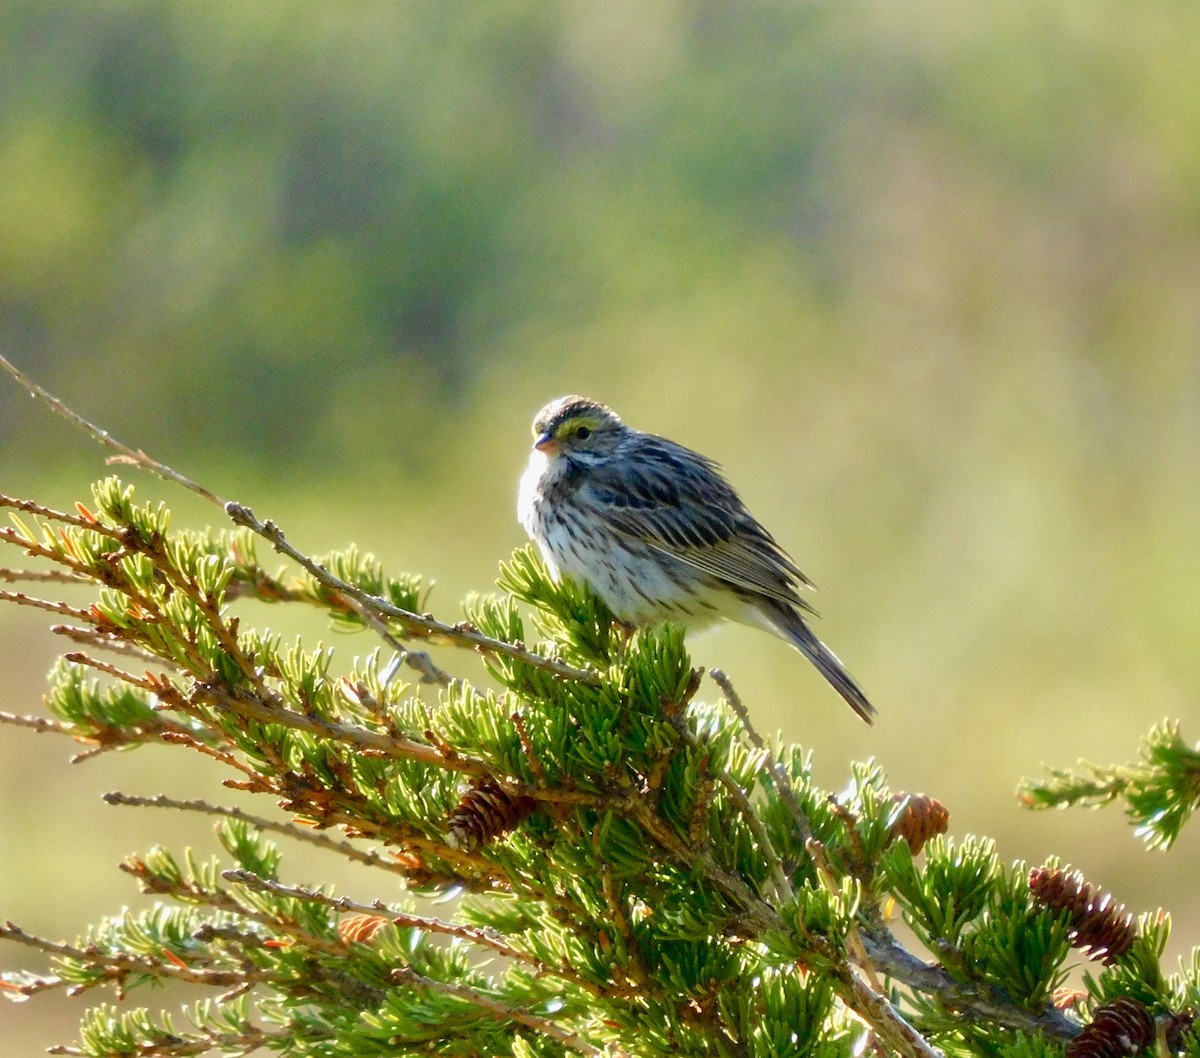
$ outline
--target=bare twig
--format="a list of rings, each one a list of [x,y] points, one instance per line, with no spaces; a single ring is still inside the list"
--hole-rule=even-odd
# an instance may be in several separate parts
[[[91,616],[88,611],[77,608],[61,602],[33,597],[21,592],[12,592],[5,590],[0,590],[0,602],[11,602],[18,605],[27,606],[79,620],[89,620]]]
[[[91,668],[104,673],[118,681],[154,694],[161,684],[148,677],[138,676],[120,669],[106,662],[96,659],[85,653],[77,651],[70,651],[63,655],[64,659],[69,662]]]
[[[47,405],[50,410],[107,447],[118,453],[120,461],[141,467],[161,478],[179,485],[214,504],[224,507],[225,501],[208,489],[149,456],[143,451],[130,448],[99,427],[79,415],[18,369],[4,357],[0,355],[0,365],[33,396]]]
[[[55,733],[89,745],[90,749],[80,752],[71,758],[71,763],[80,763],[111,750],[150,743],[166,741],[170,738],[185,733],[176,725],[168,722],[146,723],[130,728],[121,728],[97,726],[90,729],[85,721],[79,724],[52,718],[14,714],[0,710],[0,724],[7,724],[31,729],[38,733]]]
[[[117,791],[104,794],[103,800],[111,805],[166,808],[224,817],[244,822],[260,830],[284,835],[339,854],[372,867],[377,867],[405,876],[409,871],[394,861],[377,853],[358,849],[348,842],[336,840],[322,833],[260,817],[233,807],[214,805],[202,800],[177,800],[161,795],[150,797],[132,796]]]
[[[754,727],[746,708],[728,676],[721,669],[713,668],[708,671],[711,677],[721,690],[727,702],[738,717],[750,741],[763,755],[764,763],[780,795],[787,805],[794,818],[801,840],[806,843],[812,838],[812,828],[788,775]]]
[[[39,733],[53,733],[72,737],[76,737],[74,726],[64,721],[38,716],[16,714],[5,711],[0,711],[0,723],[29,728]]]
[[[59,570],[49,570],[43,571],[20,569],[0,568],[0,581],[11,583],[47,583],[70,584],[85,584],[90,583],[89,579],[81,574]]]

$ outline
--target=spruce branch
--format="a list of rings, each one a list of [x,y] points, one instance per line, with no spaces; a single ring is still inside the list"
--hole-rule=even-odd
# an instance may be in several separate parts
[[[96,485],[94,506],[66,513],[11,496],[0,499],[19,519],[0,539],[48,566],[52,575],[0,580],[87,588],[95,597],[55,628],[74,645],[51,676],[48,719],[0,714],[0,722],[75,738],[100,750],[152,742],[199,751],[227,771],[226,786],[275,801],[282,817],[191,799],[107,794],[108,803],[212,815],[223,856],[203,862],[155,848],[122,865],[158,903],[150,913],[106,919],[92,940],[61,946],[13,927],[1,936],[48,956],[56,975],[9,974],[4,991],[131,986],[155,978],[224,989],[183,1033],[141,1011],[89,1013],[75,1054],[161,1056],[268,1045],[286,1053],[421,1053],[450,1041],[464,1054],[748,1057],[795,1053],[844,1058],[868,1048],[911,1058],[1052,1055],[1090,1023],[1087,1047],[1106,1049],[1132,1024],[1122,1000],[1139,1003],[1167,1055],[1191,1046],[1190,1014],[1179,998],[1200,995],[1200,961],[1169,981],[1159,967],[1167,924],[1144,914],[1137,925],[1093,890],[1001,862],[987,839],[950,839],[947,809],[927,796],[892,793],[877,765],[852,764],[847,788],[834,799],[813,781],[809,754],[759,735],[731,680],[713,669],[719,700],[707,703],[678,627],[625,631],[584,587],[553,581],[528,547],[501,567],[500,593],[471,603],[469,624],[447,624],[423,612],[419,577],[386,578],[378,561],[353,549],[318,560],[293,547],[274,524],[198,485],[191,490],[225,507],[236,528],[207,533],[169,528],[166,508],[135,505],[132,491],[114,479]],[[1195,806],[1199,764],[1174,729],[1156,733],[1141,771],[1093,777],[1091,797],[1127,797],[1145,820],[1162,811],[1176,830]],[[307,649],[255,628],[239,603],[246,598],[320,606],[340,625],[371,628],[416,675],[410,687],[374,652],[345,665],[339,650]],[[278,881],[281,856],[265,835],[285,835],[384,875],[381,885],[452,900],[433,911]],[[499,689],[483,690],[404,645],[415,639],[477,652]],[[1054,1007],[1073,941],[1111,956],[1069,1012]],[[293,582],[264,571],[253,554],[259,538],[301,570]],[[181,484],[188,479],[103,435],[123,459]],[[7,591],[0,602],[56,615],[65,601]],[[901,942],[887,923],[894,904],[916,938]],[[525,646],[526,607],[547,642]],[[1045,797],[1088,802],[1080,784]]]
[[[577,974],[569,966],[548,964],[506,940],[504,936],[491,929],[475,927],[397,909],[378,900],[366,904],[343,897],[335,897],[310,888],[284,885],[242,869],[222,871],[225,880],[243,885],[249,889],[322,905],[342,914],[349,913],[380,918],[385,922],[400,927],[453,938],[528,966],[539,977],[555,977],[569,981],[595,995],[616,995],[613,989],[605,989]]]
[[[336,576],[288,543],[281,529],[272,520],[260,521],[247,506],[232,502],[225,505],[226,512],[234,523],[250,529],[270,543],[275,550],[296,562],[322,584],[363,608],[363,612],[386,619],[391,618],[403,625],[409,633],[436,637],[452,644],[474,650],[485,655],[491,654],[504,656],[559,677],[593,685],[600,683],[600,677],[596,674],[532,652],[522,646],[484,635],[467,623],[450,625],[423,614],[418,614],[393,605],[360,589]],[[434,682],[449,683],[435,674]]]
[[[982,1023],[994,1024],[1006,1030],[1040,1033],[1059,1040],[1069,1040],[1079,1034],[1079,1025],[1051,1006],[1039,1012],[1030,1012],[1009,1002],[1006,997],[980,985],[965,985],[936,963],[926,962],[902,946],[884,925],[876,923],[862,930],[864,947],[873,963],[884,975],[938,1001],[945,1009],[960,1012]]]
[[[110,633],[93,628],[70,625],[59,624],[50,626],[52,633],[94,650],[101,650],[137,660],[148,666],[164,666],[164,660],[131,643],[124,641]]]
[[[753,725],[749,713],[729,678],[721,669],[713,668],[708,671],[710,676],[722,691],[726,701],[737,716],[751,743],[759,752],[780,796],[784,800],[794,819],[801,842],[807,844],[812,837],[812,828],[789,777]]]
[[[194,1058],[215,1053],[242,1055],[257,1053],[263,1049],[277,1049],[291,1042],[292,1037],[284,1034],[273,1035],[252,1028],[244,1031],[234,1033],[222,1032],[204,1033],[193,1039],[156,1039],[132,1052],[127,1050],[109,1052],[132,1058]],[[47,1054],[67,1056],[71,1058],[90,1058],[97,1053],[94,1049],[60,1045],[47,1048]]]
[[[1080,761],[1079,770],[1051,769],[1046,780],[1024,779],[1017,793],[1022,804],[1033,809],[1061,808],[1076,805],[1099,807],[1124,798],[1127,814],[1136,827],[1136,833],[1150,848],[1169,849],[1200,804],[1200,748],[1189,744],[1182,738],[1179,722],[1166,720],[1155,726],[1144,739],[1140,759],[1132,763],[1104,767]]]
[[[349,600],[354,609],[411,665],[430,682],[446,685],[451,678],[435,666],[425,654],[408,651],[395,640],[378,619],[396,619],[411,633],[437,636],[450,643],[486,654],[500,654],[561,677],[595,684],[599,678],[594,674],[536,654],[522,647],[484,635],[465,624],[449,625],[425,615],[413,613],[367,593],[338,577],[289,544],[279,526],[270,520],[260,521],[246,505],[221,499],[217,494],[142,451],[133,449],[76,413],[0,355],[0,365],[35,397],[46,404],[52,411],[118,454],[117,460],[144,469],[165,480],[177,484],[223,509],[234,523],[249,529],[267,541],[276,550],[297,562],[320,583]],[[40,514],[34,503],[23,509]]]
[[[408,871],[395,861],[370,850],[362,850],[347,841],[336,840],[321,832],[256,815],[231,806],[214,805],[201,799],[182,800],[160,795],[150,797],[130,795],[115,791],[104,794],[103,799],[108,804],[118,806],[164,808],[210,815],[246,823],[259,831],[281,834],[299,842],[306,843],[371,867],[406,876]]]
[[[414,985],[425,990],[463,1001],[504,1025],[515,1022],[563,1044],[570,1049],[593,1058],[604,1058],[605,1052],[589,1043],[578,1034],[565,1029],[551,1019],[536,1015],[529,1011],[509,1005],[469,987],[431,978],[415,971],[407,966],[392,971],[391,979],[395,983],[403,985]]]
[[[74,984],[60,977],[44,978],[25,984],[5,983],[7,990],[26,997],[52,988],[65,987],[69,995],[77,995],[89,989],[106,984],[115,984],[121,989],[131,976],[177,981],[189,984],[226,988],[256,983],[266,977],[241,971],[215,970],[189,965],[165,949],[161,959],[124,952],[106,952],[94,943],[82,947],[54,941],[27,932],[11,921],[0,922],[0,938],[33,948],[61,960],[68,960],[102,971],[86,984]]]

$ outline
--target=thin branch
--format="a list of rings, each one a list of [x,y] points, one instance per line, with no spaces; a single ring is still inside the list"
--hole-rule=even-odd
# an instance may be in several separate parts
[[[203,969],[189,966],[175,953],[169,953],[169,958],[161,962],[146,956],[122,952],[105,952],[94,944],[81,948],[27,933],[13,922],[7,921],[0,925],[0,940],[9,940],[41,951],[57,958],[70,959],[91,967],[102,966],[108,971],[104,978],[86,986],[76,984],[69,986],[78,989],[99,985],[111,980],[120,980],[132,974],[140,974],[208,986],[228,987],[266,979],[265,972],[252,975],[244,971]],[[16,985],[16,991],[22,991],[22,986]]]
[[[235,524],[248,528],[269,542],[275,550],[296,562],[322,584],[377,613],[400,622],[419,634],[440,637],[453,644],[475,650],[480,653],[506,656],[557,676],[594,686],[603,683],[600,675],[530,651],[521,646],[487,636],[464,624],[450,625],[425,615],[406,610],[377,597],[338,577],[287,542],[281,529],[272,520],[260,521],[248,506],[232,502],[225,505],[226,512]]]
[[[252,697],[236,694],[207,683],[196,688],[220,707],[226,707],[252,719],[267,723],[278,724],[322,738],[345,743],[389,758],[415,760],[442,769],[482,776],[488,773],[487,766],[481,761],[461,755],[447,756],[436,748],[404,737],[380,733],[360,726],[322,719],[310,714],[302,714],[278,704],[273,705]]]
[[[32,729],[38,733],[53,733],[77,738],[79,735],[73,726],[64,721],[38,716],[16,714],[5,711],[0,711],[0,723]]]
[[[219,888],[207,889],[197,882],[186,880],[167,881],[155,875],[150,868],[140,857],[130,856],[120,864],[120,869],[137,879],[144,892],[169,895],[180,902],[201,904],[260,924],[292,938],[311,949],[331,956],[342,957],[345,949],[338,943],[317,935],[303,928],[290,917],[254,907],[237,900],[230,890]]]
[[[794,895],[793,888],[783,869],[781,860],[762,822],[745,792],[727,771],[721,769],[718,773],[718,779],[736,804],[760,847],[760,851],[770,870],[775,891],[772,899],[777,903],[782,903]]]
[[[208,489],[149,456],[144,451],[132,449],[113,437],[106,431],[83,418],[17,368],[6,358],[0,355],[0,366],[4,369],[33,396],[47,405],[50,410],[107,447],[118,453],[121,461],[144,468],[164,480],[175,483],[223,508],[226,502]]]
[[[92,619],[93,615],[85,610],[70,606],[66,603],[42,599],[28,595],[22,592],[13,592],[6,590],[0,590],[0,602],[11,602],[18,605],[28,606],[34,608],[84,621]]]
[[[726,769],[720,767],[716,772],[716,778],[732,799],[755,838],[770,872],[775,892],[771,898],[774,905],[782,905],[793,893],[793,887],[783,868],[782,862],[764,826],[746,792]],[[683,740],[691,747],[697,750],[705,749],[700,740],[684,722],[682,710],[671,714],[672,724]]]
[[[407,967],[392,970],[391,977],[394,983],[415,984],[431,991],[465,1000],[502,1023],[515,1021],[558,1041],[570,1049],[593,1058],[604,1058],[604,1052],[587,1042],[577,1034],[563,1028],[555,1022],[509,1005],[466,986],[439,981],[425,976]]]
[[[96,659],[85,653],[77,651],[71,651],[62,655],[65,661],[94,669],[130,686],[135,687],[156,694],[161,684],[147,677],[141,677],[120,669],[106,662]]]
[[[630,789],[621,805],[650,835],[662,848],[671,853],[680,864],[694,870],[699,867],[706,879],[733,901],[753,923],[757,930],[765,932],[782,927],[782,920],[776,907],[757,893],[738,875],[730,872],[716,862],[708,850],[688,845],[667,825],[657,816],[638,790]]]
[[[910,1058],[943,1058],[943,1053],[928,1042],[896,1009],[885,996],[875,991],[846,967],[840,978],[845,1001],[871,1024],[881,1041],[887,1044],[892,1053]]]
[[[103,800],[110,805],[166,808],[200,813],[233,819],[246,823],[260,830],[284,835],[339,854],[368,866],[381,868],[401,875],[406,875],[410,872],[398,863],[374,852],[359,850],[348,842],[336,840],[322,833],[260,817],[233,807],[214,805],[202,800],[177,800],[161,795],[150,797],[134,796],[115,791],[103,795]]]
[[[11,583],[46,583],[69,584],[85,584],[90,583],[90,579],[78,573],[58,570],[49,570],[43,571],[22,569],[0,568],[0,581]]]
[[[270,543],[274,549],[293,559],[321,582],[356,603],[360,616],[429,681],[447,685],[451,677],[439,670],[423,652],[409,652],[358,607],[397,620],[422,634],[442,636],[449,641],[484,653],[508,656],[558,676],[595,686],[601,683],[600,675],[538,655],[523,648],[485,635],[461,625],[449,625],[395,606],[340,579],[286,542],[281,530],[272,521],[260,522],[249,508],[241,504],[224,500],[210,490],[140,450],[134,450],[73,411],[0,355],[0,365],[35,397],[45,403],[55,413],[119,454],[119,461],[138,466],[165,480],[176,483],[224,509],[234,523],[250,529]]]
[[[148,666],[153,665],[183,671],[170,660],[153,654],[112,634],[93,628],[61,624],[50,626],[51,632],[77,643],[93,648],[136,659]]]
[[[195,1058],[216,1053],[235,1055],[247,1055],[268,1048],[282,1052],[283,1048],[296,1043],[296,1032],[272,1035],[251,1027],[242,1032],[235,1033],[205,1032],[196,1038],[167,1042],[163,1040],[156,1040],[151,1044],[153,1051],[143,1049],[138,1052],[149,1058]],[[90,1049],[86,1051],[73,1046],[57,1045],[47,1049],[48,1054],[77,1058],[96,1053]]]
[[[551,976],[569,980],[596,995],[605,994],[596,984],[581,977],[570,967],[550,966],[526,952],[513,946],[500,934],[493,930],[458,924],[440,919],[405,912],[388,906],[381,901],[365,904],[343,897],[335,897],[307,888],[282,884],[243,869],[222,871],[222,878],[259,892],[321,904],[336,911],[379,916],[398,926],[453,937],[477,946],[487,948],[503,956],[533,967],[539,976]]]
[[[1013,1030],[1044,1033],[1061,1040],[1069,1040],[1078,1035],[1082,1027],[1049,1005],[1041,1013],[1031,1013],[1013,1004],[986,994],[981,987],[961,984],[952,978],[936,964],[927,964],[900,945],[884,926],[878,925],[861,931],[862,941],[873,963],[889,977],[915,990],[936,997],[947,1009],[967,1012],[982,1020]]]
[[[122,532],[97,521],[94,517],[86,517],[82,514],[69,514],[26,499],[0,494],[0,507],[13,509],[52,521],[60,522],[82,529],[93,531],[117,541],[122,540]],[[4,541],[19,546],[24,538],[14,533]],[[5,529],[6,534],[13,531]]]
[[[708,673],[721,690],[727,702],[739,719],[750,741],[763,755],[764,763],[779,793],[792,813],[802,842],[806,843],[813,837],[811,825],[796,793],[790,778],[753,725],[748,712],[728,676],[719,668],[711,668]]]

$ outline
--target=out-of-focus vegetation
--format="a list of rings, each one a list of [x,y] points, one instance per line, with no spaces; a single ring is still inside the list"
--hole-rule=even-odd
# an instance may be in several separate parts
[[[1178,716],[1195,739],[1200,695],[1200,65],[1200,8],[1022,0],[988,7],[929,0],[906,4],[313,4],[14,0],[0,7],[0,349],[79,410],[129,442],[277,518],[310,552],[355,540],[390,565],[438,578],[431,609],[485,586],[520,535],[511,510],[533,410],[572,389],[608,400],[630,421],[719,457],[756,511],[821,586],[822,632],[882,709],[879,728],[864,732],[790,650],[756,633],[729,629],[697,640],[696,659],[730,669],[759,721],[816,747],[818,775],[835,782],[849,757],[876,753],[900,787],[927,789],[951,806],[953,830],[994,833],[1004,856],[1069,858],[1133,908],[1172,907],[1180,949],[1200,936],[1193,837],[1173,853],[1178,879],[1153,873],[1116,816],[1020,815],[1011,794],[1019,776],[1075,759],[1125,760],[1156,719]],[[147,842],[94,795],[135,773],[156,790],[153,758],[101,761],[64,776],[61,747],[7,734],[0,788],[9,806],[52,783],[60,805],[7,813],[0,830],[0,912],[64,934],[128,898],[124,879],[89,872]],[[101,455],[7,384],[0,386],[0,487],[69,502],[98,474]],[[0,631],[7,681],[0,709],[33,709],[54,643],[10,618]],[[73,843],[89,873],[48,850]]]

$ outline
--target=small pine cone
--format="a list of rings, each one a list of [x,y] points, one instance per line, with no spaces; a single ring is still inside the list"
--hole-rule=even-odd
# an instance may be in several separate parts
[[[1156,1029],[1154,1020],[1144,1005],[1134,999],[1122,997],[1098,1009],[1092,1021],[1066,1047],[1066,1058],[1131,1058],[1147,1049],[1155,1039]]]
[[[1137,936],[1137,928],[1132,916],[1126,912],[1123,905],[1117,905],[1111,896],[1085,882],[1079,872],[1066,873],[1059,869],[1040,867],[1030,871],[1029,885],[1035,900],[1054,911],[1069,911],[1071,943],[1085,952],[1089,958],[1100,959],[1109,965],[1130,950]]]
[[[1162,1021],[1162,1034],[1170,1051],[1174,1053],[1182,1050],[1184,1034],[1193,1027],[1196,1017],[1196,1011],[1188,1009],[1175,1014],[1167,1015]]]
[[[340,940],[345,944],[355,943],[368,944],[383,929],[390,924],[390,920],[384,916],[359,913],[344,916],[337,924],[337,933]]]
[[[477,849],[513,829],[532,813],[536,807],[534,799],[526,795],[514,793],[492,778],[486,777],[476,781],[464,794],[449,821],[446,842],[453,848],[469,852]]]
[[[908,794],[898,793],[893,796],[893,803],[908,801],[905,810],[893,826],[892,839],[904,838],[914,856],[919,853],[930,839],[947,831],[950,813],[941,802],[924,794]]]

